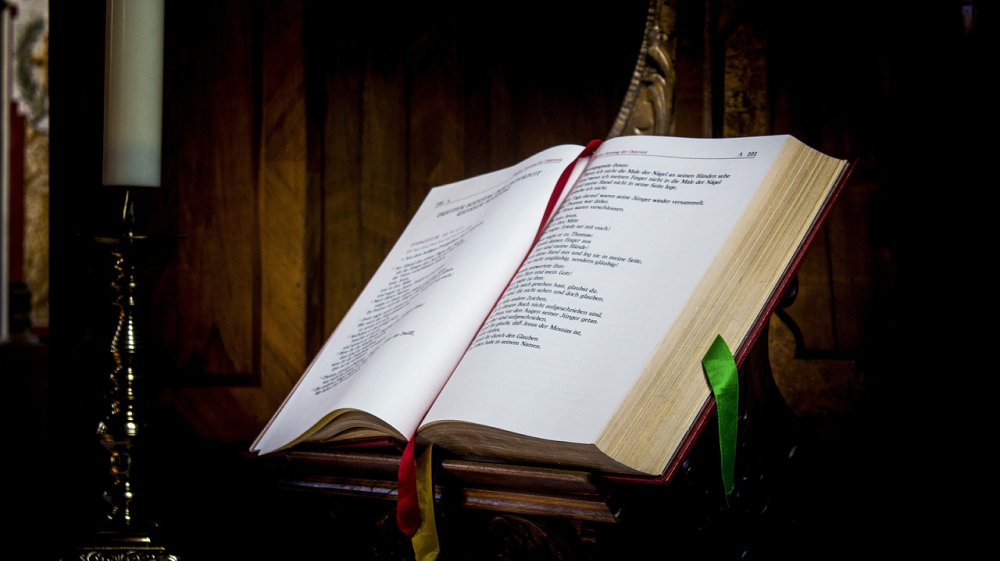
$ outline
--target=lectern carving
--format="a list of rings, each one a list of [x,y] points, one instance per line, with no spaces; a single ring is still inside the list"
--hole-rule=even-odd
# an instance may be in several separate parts
[[[639,135],[647,134],[658,135],[667,135],[673,132],[674,103],[677,74],[674,61],[676,57],[676,9],[674,0],[653,0],[650,5],[639,55],[622,107],[608,136]]]

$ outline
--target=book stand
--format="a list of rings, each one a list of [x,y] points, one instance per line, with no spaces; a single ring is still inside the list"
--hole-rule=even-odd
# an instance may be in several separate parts
[[[793,440],[793,419],[772,378],[767,357],[767,338],[764,332],[740,369],[740,430],[735,492],[727,509],[722,489],[717,430],[713,411],[691,445],[685,458],[663,478],[623,479],[575,469],[475,461],[439,454],[436,459],[435,492],[437,524],[443,555],[448,559],[608,559],[637,558],[651,545],[676,533],[677,547],[690,547],[701,556],[717,547],[719,555],[738,554],[752,534],[764,524],[776,490],[768,488],[786,466]],[[347,558],[410,559],[414,555],[408,539],[395,525],[395,502],[400,452],[391,446],[364,448],[313,446],[258,458],[271,485],[288,508],[282,510],[321,525],[310,533],[326,537],[314,547],[332,547]]]

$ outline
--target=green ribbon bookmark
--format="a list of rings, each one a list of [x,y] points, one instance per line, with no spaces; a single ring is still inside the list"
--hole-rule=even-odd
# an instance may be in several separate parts
[[[705,371],[715,398],[718,420],[722,479],[727,507],[734,487],[735,459],[738,421],[738,396],[739,388],[737,368],[731,350],[719,334],[702,360]]]

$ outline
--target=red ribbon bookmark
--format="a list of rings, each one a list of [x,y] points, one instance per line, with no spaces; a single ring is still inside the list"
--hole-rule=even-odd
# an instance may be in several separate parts
[[[589,142],[582,152],[564,169],[556,183],[543,215],[539,230],[532,245],[532,249],[543,233],[545,227],[555,210],[555,205],[559,200],[562,192],[565,188],[577,162],[582,159],[591,156],[602,143],[601,139],[596,139]]]
[[[407,536],[412,537],[420,526],[421,518],[418,501],[416,469],[414,446],[415,434],[408,441],[403,451],[399,467],[397,493],[397,526]]]

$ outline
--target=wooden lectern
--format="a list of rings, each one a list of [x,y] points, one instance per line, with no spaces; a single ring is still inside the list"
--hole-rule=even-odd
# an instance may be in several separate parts
[[[726,506],[720,477],[718,439],[714,417],[705,424],[681,466],[667,477],[651,481],[625,480],[589,472],[548,467],[471,461],[438,454],[434,490],[443,559],[638,559],[648,548],[671,541],[670,547],[683,557],[737,558],[752,540],[764,536],[763,526],[776,523],[768,512],[778,490],[771,483],[780,479],[793,443],[793,428],[768,367],[766,338],[762,338],[740,369],[741,407],[736,489],[730,507]],[[413,553],[408,539],[396,528],[395,509],[400,451],[392,447],[343,448],[301,447],[258,461],[266,462],[266,472],[291,512],[318,520],[325,538],[320,543],[347,558],[412,559]]]
[[[718,434],[713,416],[696,429],[682,464],[663,478],[647,481],[617,479],[593,473],[540,466],[488,463],[438,455],[435,480],[436,514],[443,559],[629,559],[643,557],[650,547],[668,546],[681,557],[737,557],[765,522],[774,490],[769,488],[771,477],[782,469],[792,444],[790,416],[770,374],[766,329],[740,370],[741,410],[736,492],[727,508],[720,478]],[[298,447],[284,453],[257,459],[284,501],[299,518],[312,515],[318,540],[336,558],[412,559],[411,542],[395,527],[395,503],[400,450],[387,445],[361,448]],[[651,0],[641,50],[623,106],[608,136],[647,134],[667,135],[673,132],[677,78],[676,4],[667,0]]]

